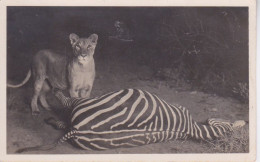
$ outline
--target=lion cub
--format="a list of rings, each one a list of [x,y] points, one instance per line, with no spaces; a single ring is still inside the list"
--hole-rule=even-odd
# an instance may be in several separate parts
[[[25,84],[29,79],[32,72],[34,80],[34,92],[31,103],[32,115],[36,115],[40,113],[37,102],[39,97],[41,105],[48,110],[50,110],[50,107],[46,100],[46,93],[51,89],[50,86],[63,90],[68,89],[69,93],[71,97],[79,97],[88,98],[91,92],[95,76],[95,64],[93,56],[95,51],[95,48],[97,44],[98,36],[97,34],[93,34],[86,38],[81,38],[72,32],[69,36],[73,51],[73,56],[68,56],[56,53],[51,50],[41,50],[34,56],[31,70],[28,72],[26,77],[22,83],[17,85],[13,85],[7,84],[8,87],[16,88],[21,86]]]

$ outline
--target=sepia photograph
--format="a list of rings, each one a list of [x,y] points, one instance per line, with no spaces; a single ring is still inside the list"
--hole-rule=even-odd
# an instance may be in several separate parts
[[[250,116],[250,108],[255,109],[254,96],[250,89],[255,78],[250,70],[250,55],[256,55],[250,52],[250,40],[249,33],[250,11],[248,6],[112,6],[59,6],[11,5],[6,7],[6,82],[5,86],[6,92],[6,133],[6,155],[54,155],[67,154],[120,155],[165,154],[173,156],[179,154],[208,154],[212,155],[225,154],[248,154],[253,151],[249,141],[254,140],[251,136],[250,125],[254,117]]]

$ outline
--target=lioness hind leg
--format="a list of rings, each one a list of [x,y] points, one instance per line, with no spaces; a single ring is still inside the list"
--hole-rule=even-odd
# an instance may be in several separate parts
[[[45,80],[45,77],[37,76],[35,79],[34,88],[34,92],[31,103],[32,113],[32,115],[39,115],[40,111],[39,112],[38,103],[37,105],[38,98],[42,88],[43,84]]]
[[[50,87],[46,81],[43,83],[43,84],[39,97],[40,102],[43,107],[47,110],[50,111],[51,110],[49,105],[46,100],[46,94],[49,90],[50,92]]]

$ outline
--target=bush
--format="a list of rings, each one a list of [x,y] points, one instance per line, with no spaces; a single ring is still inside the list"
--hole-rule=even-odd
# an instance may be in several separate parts
[[[248,101],[248,27],[248,14],[246,8],[191,8],[189,9],[185,8],[169,12],[168,16],[163,17],[158,23],[157,28],[157,35],[155,36],[161,47],[157,49],[157,55],[153,56],[149,55],[149,59],[152,65],[158,68],[169,68],[179,74],[179,79],[188,81],[193,85],[203,90],[229,96],[236,96],[244,101]]]
[[[244,153],[249,152],[249,140],[248,127],[243,128],[235,129],[233,133],[231,134],[229,134],[213,142],[209,142],[208,140],[208,145],[210,149],[210,151],[214,152],[225,153],[239,153],[243,152]]]

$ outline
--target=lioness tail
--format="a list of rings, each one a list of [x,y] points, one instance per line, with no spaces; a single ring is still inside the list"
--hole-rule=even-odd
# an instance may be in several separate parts
[[[21,83],[16,85],[12,85],[7,83],[7,87],[13,88],[17,88],[22,86],[26,83],[27,83],[31,76],[31,70],[29,70],[26,77]]]

